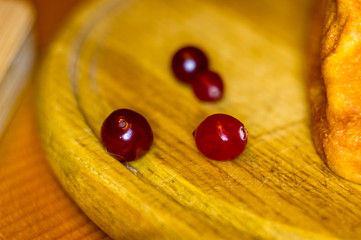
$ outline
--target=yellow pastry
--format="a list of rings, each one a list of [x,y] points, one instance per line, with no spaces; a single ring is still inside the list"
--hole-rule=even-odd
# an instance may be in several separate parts
[[[331,169],[337,174],[344,178],[354,182],[361,183],[361,17],[361,2],[358,0],[328,0],[326,8],[326,14],[321,39],[320,59],[318,67],[314,68],[314,72],[311,76],[310,93],[312,120],[312,128],[314,140],[317,150],[323,157]]]

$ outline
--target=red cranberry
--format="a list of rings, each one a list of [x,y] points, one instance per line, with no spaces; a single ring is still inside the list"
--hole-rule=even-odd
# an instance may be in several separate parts
[[[233,117],[225,114],[215,114],[206,118],[198,127],[193,133],[198,150],[201,152],[207,157],[214,160],[223,161],[230,160],[235,158],[242,153],[246,146],[247,142],[247,132],[244,126],[240,121]]]
[[[215,101],[220,99],[223,95],[223,88],[224,90],[223,82],[219,74],[209,70],[204,70],[206,71],[198,72],[196,73],[192,82],[192,87],[195,94],[198,98],[199,99],[203,101]]]
[[[208,68],[208,60],[206,56],[203,51],[196,47],[188,46],[181,49],[174,54],[172,61],[172,68],[173,72],[178,79],[183,82],[190,83],[195,73],[199,71],[202,71]]]
[[[151,147],[153,140],[153,132],[147,120],[141,115],[131,110],[125,109],[120,109],[111,113],[105,120],[101,129],[101,138],[104,146],[109,154],[113,156],[121,162],[134,160],[139,158],[145,154]]]

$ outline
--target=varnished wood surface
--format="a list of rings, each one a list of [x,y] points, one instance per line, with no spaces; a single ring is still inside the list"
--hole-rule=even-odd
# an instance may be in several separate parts
[[[91,222],[79,209],[64,191],[52,174],[43,153],[38,134],[35,118],[34,98],[35,94],[35,81],[31,80],[30,87],[26,88],[25,93],[20,102],[20,107],[16,110],[11,122],[0,140],[0,240],[51,239],[109,239],[109,237]],[[39,44],[38,53],[45,52],[46,48],[64,17],[77,2],[70,0],[55,1],[33,0],[37,16],[35,36]]]
[[[27,89],[27,93],[0,143],[0,240],[17,239],[21,240],[26,239],[107,239],[107,235],[97,228],[76,206],[60,186],[52,174],[44,156],[40,143],[35,120],[35,112],[33,103],[34,89]]]
[[[309,38],[311,1],[293,2],[281,1],[276,4],[272,1],[229,1],[225,4],[218,1],[154,1],[150,2],[109,0],[95,2],[82,8],[68,23],[55,42],[42,68],[38,112],[41,122],[41,133],[49,161],[58,179],[76,202],[92,220],[113,237],[121,239],[167,238],[172,239],[233,239],[261,238],[300,239],[330,239],[337,238],[354,239],[360,236],[359,220],[361,188],[334,175],[316,153],[310,134],[305,83],[306,42]],[[150,152],[140,160],[123,165],[106,154],[99,141],[99,130],[103,120],[112,110],[125,107],[133,109],[148,117],[155,134],[155,143]],[[169,70],[169,58],[179,46],[191,43],[201,46],[211,58],[213,68],[221,73],[227,83],[225,98],[217,104],[204,104],[197,101],[189,89],[175,81]],[[249,131],[249,144],[243,155],[231,162],[209,161],[196,150],[191,133],[201,120],[214,112],[226,112],[242,120]]]

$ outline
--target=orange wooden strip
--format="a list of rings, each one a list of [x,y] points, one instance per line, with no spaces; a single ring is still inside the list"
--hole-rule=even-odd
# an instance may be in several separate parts
[[[34,112],[34,89],[27,89],[27,94],[8,129],[0,140],[0,239],[109,239],[109,237],[93,224],[76,206],[59,185],[50,170],[44,157],[38,137]],[[36,32],[41,52],[45,49],[63,18],[78,1],[68,0],[60,1],[32,0],[37,12]]]
[[[35,118],[35,111],[33,102],[34,94],[33,88],[27,90],[27,93],[12,121],[0,142],[0,239],[103,239],[108,237],[88,219],[66,194],[53,176],[44,157],[38,137]]]

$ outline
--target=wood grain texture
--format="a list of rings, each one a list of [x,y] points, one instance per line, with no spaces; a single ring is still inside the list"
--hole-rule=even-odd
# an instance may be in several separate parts
[[[9,240],[46,239],[92,239],[96,240],[105,239],[109,239],[109,237],[91,222],[74,203],[64,191],[52,174],[44,156],[39,138],[38,130],[36,127],[34,103],[34,87],[26,90],[27,94],[21,102],[20,106],[3,137],[0,142],[0,240]]]
[[[360,234],[359,222],[361,188],[334,175],[316,153],[310,136],[305,81],[306,45],[310,22],[310,7],[314,1],[293,2],[281,0],[276,4],[272,1],[170,1],[139,1],[109,0],[94,2],[79,10],[69,21],[52,46],[43,66],[39,80],[38,113],[44,147],[53,171],[73,199],[92,220],[113,238],[122,239],[275,239],[310,239],[357,238]],[[130,108],[144,115],[153,127],[155,142],[150,152],[140,160],[122,165],[105,152],[99,141],[99,132],[102,122],[109,113],[118,108]],[[219,103],[205,104],[196,100],[189,88],[177,82],[169,71],[170,58],[177,49],[186,44],[195,44],[204,49],[211,59],[211,68],[221,73],[226,83],[225,98]],[[205,117],[216,112],[229,113],[244,122],[249,132],[249,143],[245,152],[234,161],[218,162],[207,159],[198,152],[192,138],[192,132]]]
[[[21,100],[15,106],[10,104],[15,95],[8,95],[0,90],[0,98],[4,101],[5,107],[10,109],[13,113],[10,123],[0,139],[0,240],[51,239],[66,239],[70,240],[89,239],[109,239],[109,237],[90,221],[69,197],[52,174],[44,156],[36,127],[34,103],[34,82],[31,78],[30,87],[25,88],[25,96],[21,95]],[[0,3],[0,18],[5,20],[0,23],[0,32],[5,31],[4,25],[10,24],[6,31],[19,34],[16,38],[8,32],[6,35],[0,34],[0,53],[13,53],[9,55],[2,55],[0,67],[4,67],[5,61],[15,57],[17,63],[11,68],[13,73],[23,75],[27,72],[17,66],[26,59],[25,51],[15,54],[12,47],[18,48],[23,41],[33,23],[33,18],[26,2],[11,1],[2,1]],[[37,0],[35,5],[37,16],[42,16],[35,22],[35,29],[46,20],[48,26],[53,26],[52,31],[40,31],[36,37],[42,44],[41,52],[45,47],[46,41],[51,38],[52,33],[56,30],[55,26],[64,12],[59,11],[63,8],[56,8],[58,1],[51,1],[52,8],[45,8],[42,4],[42,0]],[[62,0],[61,5],[73,5],[77,1]],[[6,109],[1,104],[0,115],[4,114]],[[6,11],[5,5],[12,6],[11,11]],[[24,32],[17,32],[19,25]],[[55,14],[50,14],[56,10]],[[54,20],[53,16],[58,16]]]

